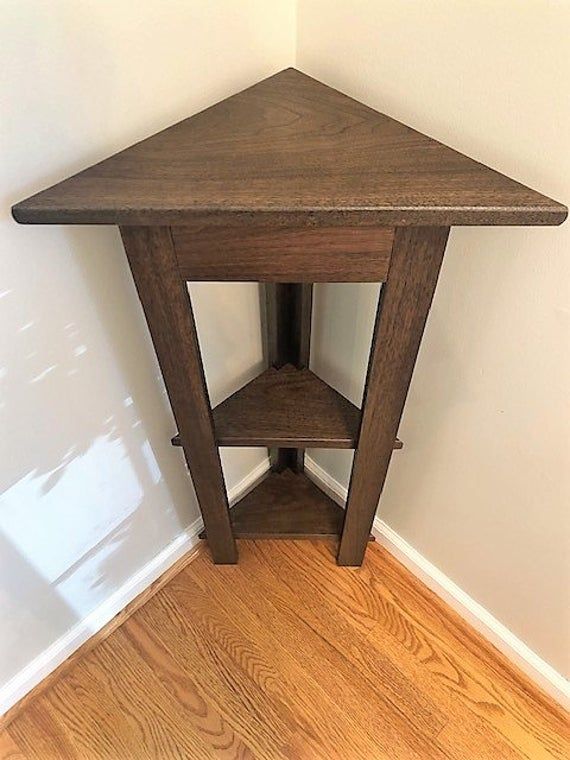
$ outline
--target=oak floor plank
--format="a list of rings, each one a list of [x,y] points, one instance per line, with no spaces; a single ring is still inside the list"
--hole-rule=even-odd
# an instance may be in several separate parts
[[[345,758],[373,756],[379,757],[377,739],[367,729],[374,723],[367,712],[359,722],[345,708],[348,692],[352,692],[357,699],[365,696],[353,687],[354,678],[346,679],[338,670],[334,670],[334,678],[341,687],[345,701],[343,706],[335,701],[322,683],[322,668],[314,675],[299,647],[293,628],[298,628],[298,620],[295,627],[282,618],[258,585],[259,594],[250,594],[252,579],[238,572],[222,573],[209,579],[207,587],[198,573],[184,573],[180,579],[179,592],[191,588],[194,609],[203,608],[207,615],[212,601],[231,619],[239,621],[239,628],[248,639],[257,643],[260,651],[259,657],[273,663],[272,678],[265,681],[265,694],[278,706],[279,710],[295,728],[295,738],[288,747],[304,745],[310,752],[311,757],[331,758],[337,754]],[[302,637],[311,639],[312,631],[305,630]],[[227,595],[228,582],[232,586],[235,594]],[[202,592],[201,599],[197,598],[196,589],[200,585]],[[347,722],[351,729],[349,737],[346,730]],[[320,660],[328,668],[331,663]],[[277,620],[277,628],[271,626]]]
[[[104,644],[98,658],[98,662],[93,664],[94,677],[108,692],[108,698],[112,699],[126,718],[137,747],[144,747],[150,758],[162,757],[183,758],[190,756],[213,758],[217,756],[198,731],[185,731],[184,725],[189,719],[187,711],[171,695],[160,681],[149,662],[141,658],[122,629],[117,632],[111,647]]]
[[[9,733],[12,738],[17,741],[25,756],[31,760],[74,760],[78,757],[65,732],[54,717],[44,697],[40,697],[10,726]]]
[[[268,565],[277,565],[280,579],[300,598],[301,615],[312,612],[311,623],[322,637],[357,669],[362,679],[366,679],[375,691],[377,696],[388,700],[400,714],[405,716],[406,723],[427,736],[436,736],[446,722],[446,717],[427,693],[421,691],[417,684],[408,680],[395,665],[381,652],[376,652],[372,658],[365,640],[370,630],[365,604],[358,610],[359,603],[364,597],[365,586],[361,582],[362,575],[351,568],[339,573],[331,562],[323,562],[313,543],[309,550],[305,550],[299,542],[275,545],[259,541],[256,546]],[[336,576],[336,583],[330,584],[332,576]],[[405,714],[402,708],[405,704]]]
[[[218,615],[217,619],[213,619],[209,610],[211,606],[208,596],[203,589],[201,594],[196,593],[197,589],[193,587],[190,592],[192,607],[202,619],[206,626],[213,625],[217,631],[217,643],[226,649],[235,662],[258,686],[267,701],[279,716],[291,729],[291,737],[297,731],[302,731],[308,726],[307,737],[310,741],[313,737],[306,710],[311,711],[311,706],[304,694],[296,693],[296,686],[293,680],[295,673],[284,674],[280,660],[278,647],[272,651],[269,657],[265,648],[250,644],[247,648],[236,643],[246,635],[249,628],[243,605],[239,605],[239,634],[237,635],[229,617]],[[303,711],[297,719],[294,708],[288,690],[298,699],[297,707]],[[185,598],[184,589],[179,588],[176,594],[177,602]],[[326,747],[326,743],[314,750],[318,753]],[[303,690],[308,686],[307,681],[303,679]],[[326,742],[326,738],[319,731],[319,737]],[[210,585],[210,591],[215,599],[215,593]]]
[[[380,653],[390,658],[407,677],[414,682],[423,685],[423,689],[432,695],[449,720],[438,736],[438,744],[444,748],[449,756],[461,760],[467,757],[475,757],[479,760],[514,760],[525,756],[509,745],[505,738],[494,734],[471,707],[468,700],[460,704],[462,709],[458,710],[457,690],[470,691],[470,677],[459,664],[452,665],[442,647],[420,628],[416,624],[409,612],[411,605],[404,604],[401,610],[399,598],[391,599],[377,593],[376,613],[379,621],[366,638],[372,660]],[[366,575],[373,581],[366,566],[359,575],[361,582]],[[495,710],[494,705],[489,705],[489,710]]]
[[[275,756],[279,756],[279,748],[274,750],[272,740],[263,735],[263,730],[257,735],[253,717],[251,727],[247,721],[247,712],[233,711],[233,691],[227,694],[227,704],[221,710],[216,708],[218,684],[211,690],[203,684],[193,682],[193,687],[207,708],[200,711],[198,702],[193,708],[200,723],[200,732],[210,736],[211,747],[217,751],[216,757],[265,757],[270,752],[275,751]],[[135,640],[140,652],[155,670],[159,669],[162,678],[168,677],[168,673],[181,673],[184,680],[188,680],[188,668],[181,663],[180,653],[176,651],[176,647],[165,647],[161,634],[146,622],[135,620],[129,627],[128,636]],[[207,676],[209,672],[206,662],[197,664]],[[220,693],[223,700],[223,688]],[[184,702],[189,698],[185,695]]]
[[[386,602],[386,619],[373,629],[367,638],[373,657],[375,651],[381,651],[388,655],[410,679],[423,684],[437,701],[448,717],[448,722],[438,736],[438,744],[444,747],[449,756],[461,760],[466,757],[466,746],[471,750],[469,757],[475,757],[479,760],[495,760],[498,756],[503,760],[519,759],[524,756],[509,744],[506,738],[491,731],[489,724],[472,709],[468,698],[458,697],[458,691],[470,694],[471,682],[469,674],[456,665],[451,665],[446,655],[438,645],[420,631],[401,613],[396,605]],[[495,710],[490,704],[488,710]]]
[[[338,642],[329,630],[336,627],[339,639],[345,636],[347,651],[352,646],[340,622],[327,620],[329,610],[323,609],[320,598],[311,594],[302,595],[301,586],[290,588],[292,575],[275,560],[282,541],[257,541],[240,548],[240,563],[235,573],[226,573],[228,584],[245,603],[252,606],[262,618],[266,629],[278,638],[282,637],[306,668],[322,683],[338,705],[342,705],[345,715],[344,724],[351,719],[357,723],[352,732],[369,732],[391,760],[398,758],[447,757],[423,732],[414,730],[416,719],[411,709],[404,714],[398,704],[391,699],[392,687],[388,686],[388,695],[371,681],[364,677],[358,667],[338,649]],[[303,542],[286,542],[288,546],[296,545],[302,550]],[[268,563],[264,554],[266,549],[272,558]],[[327,562],[335,567],[332,553]],[[257,593],[250,593],[254,583]],[[358,649],[358,642],[354,642],[354,649]]]
[[[125,646],[123,633],[119,629],[113,639],[111,648],[104,642],[98,649],[96,657],[88,655],[73,672],[64,677],[53,689],[39,699],[46,704],[44,710],[59,718],[58,724],[72,750],[68,756],[88,760],[127,758],[134,760],[159,757],[182,758],[193,756],[211,758],[218,756],[207,750],[196,734],[183,730],[185,715],[176,715],[175,705],[169,703],[147,664]]]
[[[158,636],[139,621],[133,620],[125,634],[139,655],[148,665],[156,676],[184,710],[183,722],[190,724],[192,728],[210,748],[216,758],[241,758],[255,758],[253,751],[239,736],[232,725],[221,715],[209,701],[207,696],[185,669],[180,667]]]
[[[0,733],[0,760],[25,760],[25,757],[17,744],[7,730]]]
[[[432,654],[424,654],[425,665],[421,677],[428,680],[428,673],[433,676],[432,683],[439,682],[438,694],[442,700],[444,690],[451,696],[455,705],[459,700],[463,708],[460,713],[462,722],[471,715],[475,715],[512,747],[528,758],[567,758],[570,754],[570,738],[567,718],[556,705],[547,706],[548,699],[535,691],[531,696],[528,691],[530,684],[501,654],[479,636],[455,613],[400,565],[388,552],[376,546],[370,554],[371,577],[376,599],[384,601],[393,621],[406,621],[407,628],[416,638],[421,637]],[[372,645],[379,635],[380,626],[368,637]],[[452,716],[457,717],[457,707]],[[453,727],[447,726],[447,734]]]
[[[265,701],[259,684],[261,680],[271,675],[264,663],[259,661],[246,640],[227,627],[214,609],[206,628],[191,608],[183,610],[169,589],[146,604],[136,621],[129,621],[126,626],[128,630],[141,622],[150,631],[160,631],[161,638],[180,668],[190,667],[197,682],[226,721],[231,722],[247,742],[253,746],[256,758],[286,758],[281,748],[286,744],[292,733],[271,704]]]
[[[367,621],[369,600],[365,598],[366,587],[362,582],[362,573],[348,572],[342,576],[342,582],[329,584],[332,577],[330,563],[324,562],[317,552],[305,552],[297,543],[272,548],[276,555],[270,562],[281,561],[281,577],[285,576],[288,580],[295,579],[295,587],[303,597],[311,596],[319,613],[317,623],[320,635],[341,653],[375,689],[378,694],[382,693],[417,730],[427,736],[436,736],[448,720],[429,693],[422,690],[419,684],[408,679],[400,670],[398,664],[391,661],[385,652],[375,652],[373,656],[366,642],[369,631],[363,628],[363,622]],[[309,573],[302,569],[303,558],[308,560]],[[267,556],[268,548],[259,543],[259,549]]]
[[[561,760],[570,757],[568,722],[561,709],[538,690],[499,653],[381,547],[370,546],[362,569],[340,568],[335,565],[333,541],[241,541],[239,566],[214,566],[206,550],[201,552],[117,629],[72,665],[34,699],[29,699],[0,736],[0,760],[142,760],[148,758],[207,760],[405,760]]]
[[[466,717],[471,714],[486,722],[485,738],[493,749],[493,728],[499,729],[501,751],[506,758],[514,750],[516,757],[565,757],[566,746],[559,740],[562,724],[550,737],[546,722],[535,728],[536,719],[533,712],[528,713],[524,703],[510,695],[506,703],[494,679],[490,675],[486,683],[481,683],[481,674],[473,671],[465,660],[466,651],[453,652],[438,639],[425,642],[429,653],[426,658],[429,668],[437,672],[454,699],[463,699],[466,712],[461,714],[460,729],[464,729]],[[381,548],[375,547],[370,554],[372,563],[376,563],[375,570],[371,573],[369,564],[352,575],[356,589],[352,594],[343,588],[342,596],[345,606],[350,604],[351,619],[371,627],[366,639],[369,645],[359,649],[359,657],[363,653],[373,664],[389,652],[384,639],[378,647],[373,644],[381,638],[382,626],[372,624],[373,620],[393,627],[398,607],[394,604],[386,621],[385,599],[381,591],[389,562],[400,591],[407,594],[406,603],[401,606],[404,616],[400,616],[400,635],[411,639],[411,647],[417,647],[422,628],[418,626],[413,613],[419,601],[410,594],[410,589],[420,588],[420,598],[424,603],[423,628],[429,630],[429,623],[438,619],[442,636],[447,632],[447,617],[454,614],[434,596],[430,601],[425,595],[427,591],[400,565]],[[322,573],[317,577],[315,562],[310,558],[309,578],[317,578],[322,590],[328,590],[334,596],[339,593],[334,584],[328,584]],[[424,683],[433,694],[434,685],[424,672],[421,676],[416,672],[409,675],[417,683]],[[400,670],[405,671],[402,651],[392,655]],[[454,722],[455,711],[449,701],[445,701],[450,722]],[[451,734],[452,725],[447,725],[442,736]],[[320,545],[320,552],[326,560],[326,549]],[[477,730],[477,720],[473,720],[473,731]],[[541,734],[536,741],[534,735],[539,729]],[[480,745],[478,751],[483,757],[483,749]],[[456,649],[460,642],[453,640]],[[443,699],[440,691],[437,699]],[[328,565],[323,561],[322,569]],[[467,628],[463,622],[462,631]]]

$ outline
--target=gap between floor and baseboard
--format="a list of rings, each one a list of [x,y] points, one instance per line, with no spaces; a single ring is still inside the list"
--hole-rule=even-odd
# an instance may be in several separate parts
[[[548,694],[566,709],[570,709],[570,683],[550,665],[541,658],[486,609],[471,597],[377,516],[373,524],[372,533],[377,541],[438,596],[442,599],[485,638]],[[308,476],[328,494],[335,502],[344,507],[347,496],[347,489],[322,468],[308,455],[305,459],[305,468]]]
[[[197,518],[194,522],[86,617],[75,625],[33,660],[0,689],[0,716],[9,711],[11,716],[20,709],[18,703],[58,668],[106,628],[106,635],[123,622],[140,604],[135,600],[150,590],[149,598],[158,588],[149,588],[155,584],[159,588],[167,582],[175,565],[178,573],[190,551],[199,543],[198,535],[203,528],[202,518]],[[376,517],[372,533],[380,543],[427,586],[446,602],[553,698],[567,708],[570,704],[570,689],[567,681],[494,617],[426,559],[380,519]],[[345,505],[347,490],[307,455],[305,462],[307,475],[341,506]],[[269,458],[258,465],[227,493],[231,505],[254,487],[263,477],[269,468]]]

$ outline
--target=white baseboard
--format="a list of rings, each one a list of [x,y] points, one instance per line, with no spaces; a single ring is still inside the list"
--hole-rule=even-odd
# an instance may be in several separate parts
[[[467,594],[381,520],[375,518],[373,532],[378,541],[432,590],[443,599],[542,688],[567,709],[570,705],[570,688],[567,680],[543,660],[476,601]],[[52,644],[0,688],[0,716],[4,713],[61,664],[185,554],[199,542],[198,536],[203,527],[202,519],[198,518],[166,547],[134,574],[91,613]],[[307,474],[339,504],[345,505],[347,490],[309,457],[305,459]],[[269,459],[262,462],[228,492],[231,505],[259,482],[269,468]]]
[[[102,628],[174,564],[179,559],[197,545],[199,533],[203,530],[203,523],[200,516],[167,546],[135,573],[84,619],[77,623],[35,658],[10,680],[0,688],[0,716],[22,698]],[[257,466],[228,492],[229,503],[232,504],[254,486],[263,476],[270,466],[268,458]]]
[[[480,633],[524,672],[547,693],[566,708],[570,709],[570,683],[550,665],[541,658],[486,609],[471,597],[409,544],[382,520],[376,517],[373,524],[372,532],[376,539],[393,555],[428,587],[447,603]],[[318,485],[336,502],[344,506],[347,496],[347,489],[332,477],[312,459],[307,456],[304,461],[307,474]]]

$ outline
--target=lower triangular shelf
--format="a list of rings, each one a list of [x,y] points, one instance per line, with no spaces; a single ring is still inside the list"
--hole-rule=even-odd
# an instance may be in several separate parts
[[[298,474],[288,469],[281,472],[270,472],[262,482],[239,501],[230,511],[231,521],[235,538],[289,538],[293,539],[312,538],[339,537],[342,529],[344,514],[344,510],[340,507],[303,474]],[[199,537],[206,538],[205,530]]]

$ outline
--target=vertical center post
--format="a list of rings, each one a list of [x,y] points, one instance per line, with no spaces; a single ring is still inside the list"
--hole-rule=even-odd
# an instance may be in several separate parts
[[[290,363],[298,369],[308,368],[310,355],[311,320],[313,283],[264,283],[262,295],[262,314],[264,314],[264,351],[267,365],[278,368]],[[279,471],[289,468],[297,472],[302,472],[304,467],[304,449],[286,448],[270,449],[272,469]]]

